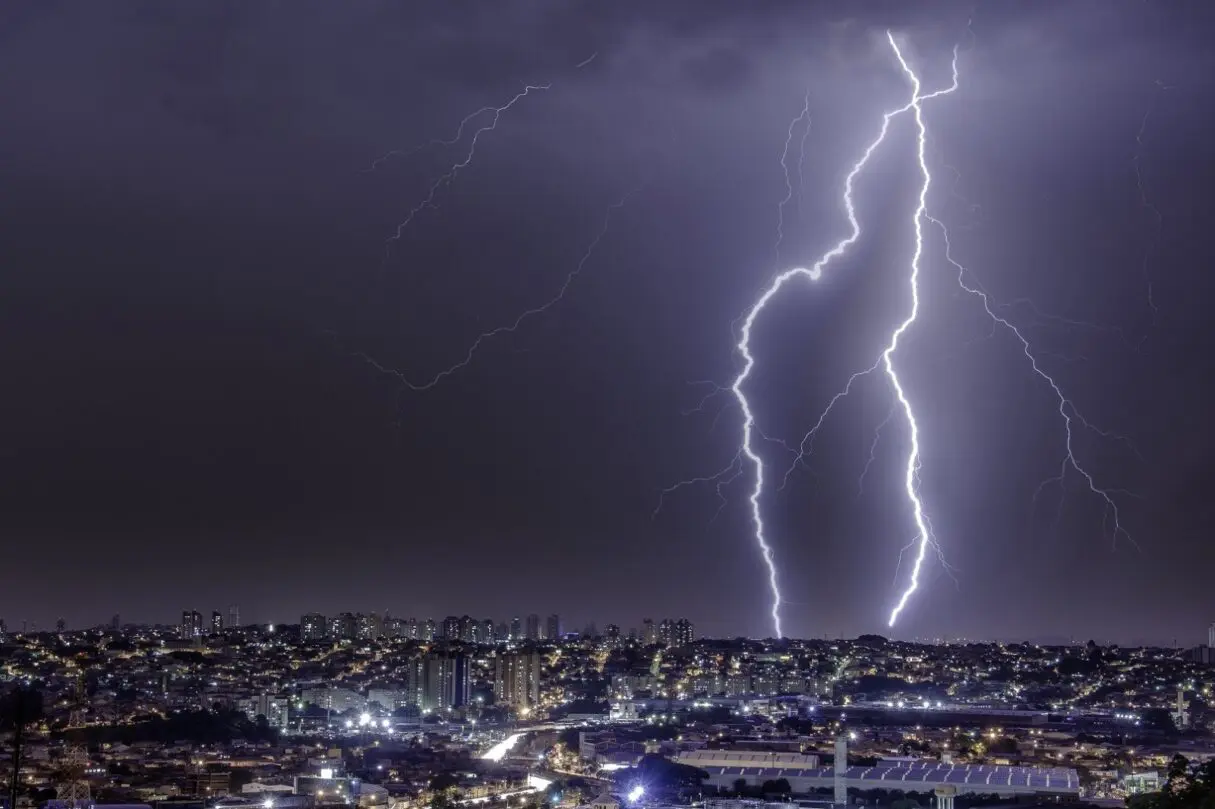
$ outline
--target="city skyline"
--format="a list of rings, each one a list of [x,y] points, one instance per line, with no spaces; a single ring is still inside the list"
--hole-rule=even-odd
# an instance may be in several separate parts
[[[762,510],[788,637],[1096,638],[1121,642],[1199,638],[1215,612],[1204,572],[1215,565],[1206,483],[1215,446],[1206,428],[1206,360],[1215,344],[1207,311],[1213,150],[1203,111],[1215,85],[1215,55],[1206,44],[1215,9],[1090,0],[1037,6],[878,2],[859,7],[779,1],[753,13],[729,2],[616,3],[592,10],[538,1],[469,9],[300,2],[285,20],[260,3],[122,8],[73,0],[60,4],[17,2],[1,12],[0,99],[11,113],[0,165],[4,323],[0,357],[9,372],[0,423],[0,529],[9,550],[0,578],[0,613],[11,626],[104,625],[112,614],[173,625],[183,609],[265,623],[358,610],[431,617],[561,615],[566,629],[686,614],[706,636],[771,636],[770,574],[752,524]],[[919,411],[917,487],[938,543],[896,628],[886,622],[909,580],[917,528],[908,511],[910,430],[880,373],[862,378],[808,444],[802,439],[854,373],[872,364],[908,311],[909,250],[921,229],[919,316],[897,351],[898,378]],[[842,189],[886,113],[909,101],[908,65],[925,92],[948,86],[956,47],[959,87],[925,108],[929,219],[912,215],[922,186],[912,117],[900,116],[851,189],[863,237],[813,282],[792,283],[768,305],[740,353],[741,319],[782,272],[813,265],[851,232]],[[753,507],[755,464],[740,463],[740,373],[769,480]],[[1071,406],[1058,404],[1008,331],[994,326],[970,288],[1024,333]],[[1094,488],[1117,497],[1121,533]]]

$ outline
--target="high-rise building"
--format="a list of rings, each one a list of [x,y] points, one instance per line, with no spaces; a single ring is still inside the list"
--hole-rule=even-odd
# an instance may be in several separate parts
[[[362,640],[371,640],[380,638],[383,634],[383,622],[381,617],[376,613],[360,614],[358,617],[358,638]]]
[[[609,645],[614,646],[619,646],[621,641],[621,631],[619,626],[615,624],[609,624],[605,626],[604,635]]]
[[[518,710],[529,710],[538,704],[541,666],[540,655],[536,652],[503,654],[497,658],[495,665],[494,693],[497,704],[510,706]]]
[[[1209,624],[1208,633],[1208,647],[1215,648],[1215,623]]]
[[[658,639],[653,620],[649,618],[645,618],[642,625],[641,640],[642,644],[646,646],[651,646],[657,643]]]
[[[658,633],[658,642],[669,646],[673,644],[674,628],[674,623],[670,618],[663,619],[659,626]]]
[[[358,616],[348,612],[344,612],[330,619],[330,629],[329,634],[332,638],[344,640],[352,640],[358,637],[359,625]]]
[[[424,662],[424,690],[422,704],[423,710],[438,711],[461,707],[467,704],[469,696],[469,673],[466,659],[463,655],[453,654],[432,654],[426,656]]]
[[[522,633],[520,617],[516,616],[511,621],[509,633],[509,640],[514,641],[518,641],[522,639]]]
[[[459,619],[458,639],[465,643],[476,643],[479,628],[479,622],[469,616],[465,615]]]
[[[556,640],[560,639],[561,633],[561,627],[559,615],[555,614],[550,614],[546,620],[545,633],[545,638],[549,640]]]
[[[406,621],[404,635],[408,639],[417,640],[419,636],[419,625],[416,618],[410,618]]]
[[[245,711],[251,720],[259,716],[264,716],[271,727],[286,729],[289,715],[289,698],[262,694],[246,701]]]
[[[182,619],[180,629],[180,634],[183,639],[196,639],[201,637],[203,633],[203,621],[201,613],[195,610],[184,610],[182,613]]]
[[[328,626],[325,616],[314,613],[302,615],[300,622],[300,631],[302,640],[307,641],[319,641],[324,639],[328,633]]]
[[[121,628],[121,621],[120,614],[116,613],[111,617],[110,628],[113,631],[119,631]]]
[[[404,675],[404,703],[422,709],[425,701],[425,661],[423,657],[419,656],[409,660],[406,665]]]
[[[435,621],[429,618],[420,626],[419,635],[419,639],[428,642],[435,640],[437,631]]]
[[[224,618],[222,613],[217,610],[213,610],[211,617],[211,623],[210,630],[212,634],[222,634],[224,627]]]
[[[504,621],[499,621],[496,627],[495,636],[495,640],[499,642],[507,641],[511,639],[510,631],[510,627],[508,623]]]
[[[229,606],[228,615],[228,627],[234,629],[238,628],[242,626],[240,619],[239,605],[234,604]]]
[[[538,640],[540,636],[540,618],[538,614],[529,614],[526,619],[525,638],[528,640]]]
[[[440,637],[449,641],[458,640],[460,633],[460,618],[457,616],[448,616],[443,620],[441,628]]]
[[[673,645],[681,646],[692,644],[695,640],[695,636],[693,624],[687,618],[681,618],[674,622],[672,641]]]
[[[495,626],[493,620],[489,618],[481,620],[479,633],[478,642],[485,644],[492,644],[496,642],[495,631]]]

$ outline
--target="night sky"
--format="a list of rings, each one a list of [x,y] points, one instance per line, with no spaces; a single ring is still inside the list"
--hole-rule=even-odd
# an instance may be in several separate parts
[[[711,2],[30,2],[0,7],[0,537],[0,614],[9,622],[173,621],[182,609],[240,608],[246,621],[296,621],[302,611],[374,610],[421,618],[561,612],[567,627],[687,615],[704,634],[769,634],[768,587],[746,516],[750,471],[725,487],[722,511],[712,484],[679,489],[652,518],[664,486],[722,470],[738,450],[740,413],[727,394],[701,399],[738,372],[732,327],[777,270],[812,261],[849,231],[839,198],[846,171],[908,88],[882,37],[893,27],[928,86],[948,81],[951,48],[959,45],[960,91],[927,105],[932,212],[950,225],[955,255],[1005,308],[1086,420],[1130,442],[1077,430],[1075,451],[1098,485],[1114,489],[1130,539],[1118,536],[1079,475],[1034,491],[1060,468],[1065,432],[1047,388],[955,280],[936,231],[927,231],[920,316],[896,358],[923,432],[922,492],[953,577],[933,558],[896,634],[902,637],[1087,638],[1197,643],[1215,614],[1215,438],[1211,432],[1215,183],[1213,6],[1200,2],[905,3]],[[858,497],[858,479],[892,398],[883,377],[873,375],[831,414],[805,466],[763,501],[781,576],[786,633],[800,637],[880,632],[908,572],[895,566],[914,530],[900,486],[908,430],[891,419]],[[793,283],[756,326],[750,397],[765,434],[796,443],[851,373],[870,365],[909,306],[907,271],[917,181],[912,120],[903,116],[855,189],[864,237],[818,284]],[[379,155],[453,137],[465,114],[505,103],[527,84],[552,84],[518,101],[478,142],[475,157],[385,252],[385,238],[469,146],[438,144],[370,166]],[[614,204],[633,191],[558,305],[483,343],[471,363],[426,392],[413,391],[363,358],[423,381],[462,359],[475,337],[550,299],[578,264]],[[774,256],[785,137],[807,97],[811,121],[799,179],[795,136],[780,258]],[[782,476],[789,454],[764,443],[771,477]]]

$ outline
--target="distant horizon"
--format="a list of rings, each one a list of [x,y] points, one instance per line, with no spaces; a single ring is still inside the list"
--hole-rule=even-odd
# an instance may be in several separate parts
[[[1102,647],[1145,648],[1185,650],[1205,646],[1206,637],[1189,644],[1180,637],[1166,641],[1138,638],[1123,641],[1099,637],[1050,635],[982,638],[971,637],[905,638],[879,632],[864,632],[851,636],[817,636],[785,637],[780,640],[806,642],[855,641],[864,636],[877,636],[895,642],[929,646],[976,644],[994,644],[1015,645],[1024,643],[1044,647],[1085,646],[1090,640]],[[174,630],[180,627],[180,621],[130,621],[120,616],[120,628],[140,628]],[[755,642],[774,641],[772,637],[729,634],[701,633],[697,631],[696,640],[729,640],[742,639]],[[300,617],[290,620],[244,621],[237,628],[260,627],[300,627]],[[9,622],[7,628],[8,634],[55,634],[53,620],[48,627],[38,623],[36,628],[23,630]],[[64,631],[68,633],[112,629],[107,621],[77,627],[68,623]],[[621,628],[621,637],[626,639],[630,630],[640,630],[640,625],[630,626],[612,621],[594,621],[602,636],[603,627],[616,623]],[[580,635],[588,622],[581,622],[582,628],[563,628],[562,635]],[[378,614],[384,617],[409,619],[414,617],[383,612]],[[418,618],[419,623],[429,619],[440,625],[447,614],[437,618]],[[349,610],[334,613],[370,614],[374,613]],[[493,619],[495,624],[510,623],[509,619]],[[518,617],[535,614],[545,618],[546,613],[525,613]],[[209,617],[212,611],[199,610],[200,614]],[[695,628],[696,620],[689,618]]]

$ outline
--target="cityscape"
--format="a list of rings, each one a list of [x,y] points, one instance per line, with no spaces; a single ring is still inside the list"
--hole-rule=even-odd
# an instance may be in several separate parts
[[[978,3],[973,0],[478,0],[10,0],[0,4],[0,366],[0,809],[1215,809],[1215,430],[1211,430],[1212,270],[1215,265],[1215,3],[1120,0]]]
[[[639,628],[566,631],[558,615],[533,614],[497,622],[463,616],[421,621],[370,614],[303,615],[297,624],[239,625],[235,606],[228,613],[184,610],[180,626],[112,625],[77,631],[4,633],[0,671],[9,683],[4,717],[22,733],[10,737],[8,754],[19,757],[18,804],[70,798],[77,803],[164,806],[358,806],[406,809],[439,805],[664,806],[699,801],[719,809],[739,809],[798,797],[803,806],[864,802],[974,806],[1042,800],[1108,804],[1161,790],[1176,760],[1214,760],[1215,623],[1205,644],[1186,649],[972,643],[927,646],[870,635],[848,640],[756,640],[699,638],[690,619],[645,620]]]

